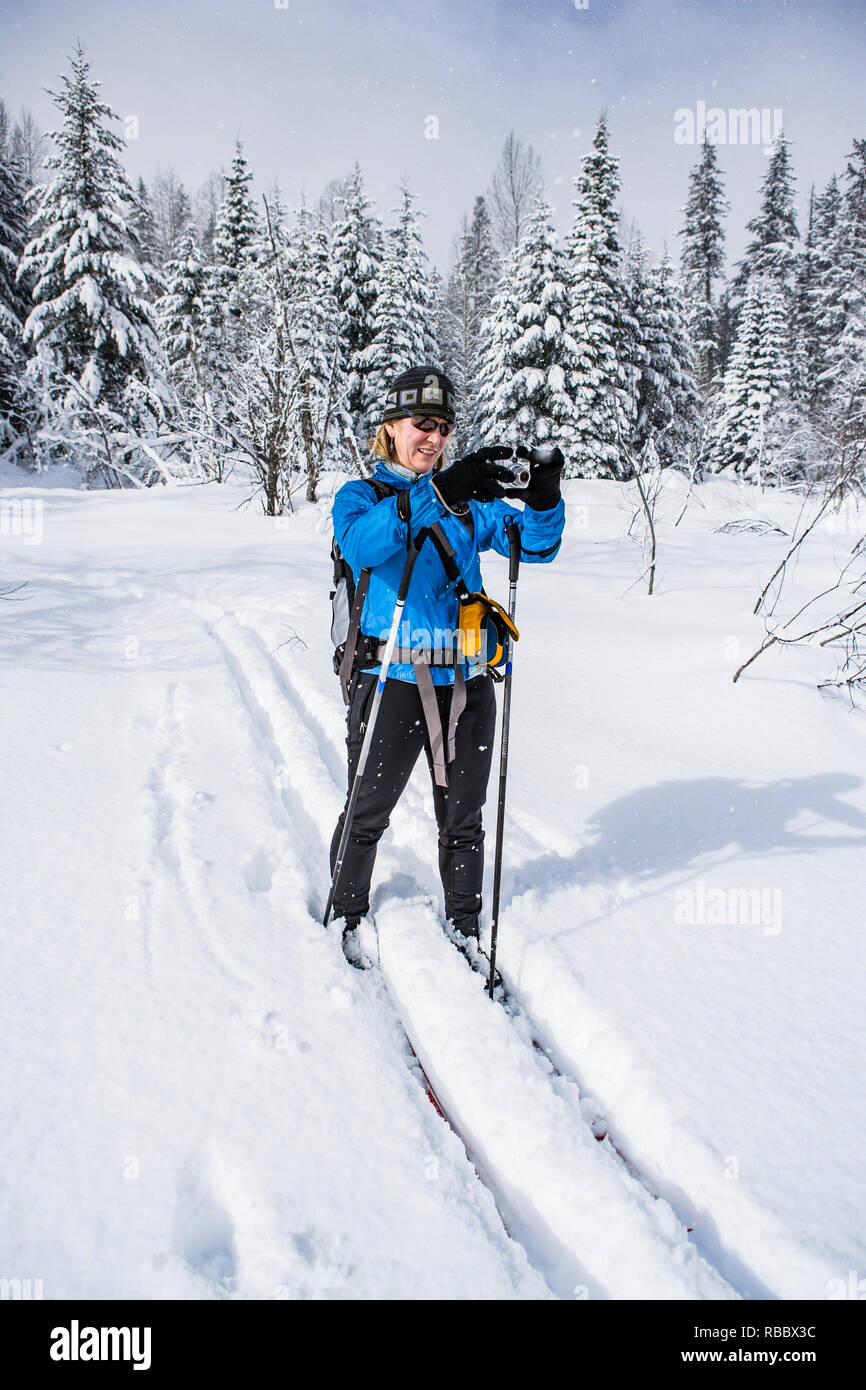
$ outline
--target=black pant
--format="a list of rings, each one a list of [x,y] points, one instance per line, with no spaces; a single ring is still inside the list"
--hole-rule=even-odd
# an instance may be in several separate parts
[[[447,766],[448,788],[433,785],[434,806],[439,832],[439,866],[444,891],[446,916],[464,931],[477,931],[483,876],[483,840],[482,815],[492,759],[496,714],[494,681],[483,674],[466,681],[466,705],[457,723],[454,760]],[[384,689],[333,906],[334,917],[361,916],[369,910],[369,891],[378,842],[388,825],[391,814],[408,781],[423,746],[433,779],[432,756],[417,684],[389,678]],[[350,704],[347,712],[348,786],[351,790],[377,680],[376,673],[357,673],[350,687]],[[437,704],[446,729],[453,685],[436,687]],[[332,837],[330,857],[332,875],[345,817],[345,807]]]

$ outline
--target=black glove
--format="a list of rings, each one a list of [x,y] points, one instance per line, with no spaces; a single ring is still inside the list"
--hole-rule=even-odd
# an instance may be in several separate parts
[[[509,476],[508,471],[497,467],[495,461],[510,457],[512,450],[506,446],[492,446],[470,453],[433,476],[432,481],[441,498],[449,508],[472,499],[487,502],[504,496],[503,482],[508,482]]]
[[[565,458],[558,446],[539,446],[531,450],[521,444],[514,451],[518,457],[528,460],[530,464],[530,481],[526,489],[511,489],[504,495],[523,500],[532,510],[545,511],[554,508],[561,497],[560,481]]]

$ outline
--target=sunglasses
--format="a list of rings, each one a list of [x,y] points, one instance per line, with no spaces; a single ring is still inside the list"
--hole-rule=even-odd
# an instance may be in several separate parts
[[[441,438],[446,439],[456,426],[444,421],[430,417],[411,417],[411,422],[415,428],[424,433],[430,433],[438,429]]]

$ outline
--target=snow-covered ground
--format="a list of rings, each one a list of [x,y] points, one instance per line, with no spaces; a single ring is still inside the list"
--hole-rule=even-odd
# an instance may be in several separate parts
[[[328,885],[326,847],[345,792],[343,708],[329,659],[329,502],[266,520],[238,483],[116,494],[30,486],[22,473],[3,478],[0,587],[27,582],[1,604],[4,882],[0,982],[0,1276],[42,1280],[46,1298],[824,1298],[866,1271],[862,1020],[866,838],[864,714],[814,687],[829,668],[826,650],[770,652],[733,685],[730,677],[764,635],[752,604],[787,543],[778,532],[717,533],[726,519],[761,516],[790,532],[798,500],[713,479],[693,497],[680,523],[684,485],[673,477],[660,509],[657,593],[645,595],[628,529],[633,491],[612,483],[568,482],[566,539],[557,562],[521,572],[499,958],[515,1008],[495,1005],[441,933],[432,797],[420,767],[381,847],[373,893],[382,969],[360,975],[344,963],[337,935],[319,926]],[[803,597],[826,583],[828,564],[853,538],[826,526],[801,558],[794,580]],[[486,557],[487,591],[505,599],[505,561]],[[408,1038],[454,1128],[436,1113]]]

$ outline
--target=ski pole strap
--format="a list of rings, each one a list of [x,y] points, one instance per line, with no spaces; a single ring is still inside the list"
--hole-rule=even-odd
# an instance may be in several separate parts
[[[558,539],[556,543],[542,550],[531,550],[521,545],[520,550],[524,556],[530,556],[545,557],[554,553],[562,542]]]

